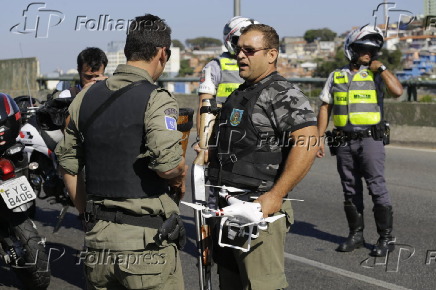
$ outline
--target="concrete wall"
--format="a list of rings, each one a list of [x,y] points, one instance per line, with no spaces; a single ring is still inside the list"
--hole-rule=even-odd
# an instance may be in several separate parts
[[[22,95],[29,95],[29,89],[32,96],[37,95],[39,90],[38,85],[36,80],[39,75],[39,63],[37,58],[23,58],[19,59],[12,59],[0,60],[0,92],[6,93],[14,97]]]
[[[436,103],[416,103],[392,101],[388,100],[385,103],[385,119],[388,120],[391,126],[391,144],[396,145],[402,145],[436,149]],[[180,107],[187,107],[194,108],[195,112],[198,105],[198,95],[176,95],[176,97]],[[310,98],[311,104],[317,113],[320,102],[318,98]],[[194,116],[194,123],[195,121],[195,114]]]

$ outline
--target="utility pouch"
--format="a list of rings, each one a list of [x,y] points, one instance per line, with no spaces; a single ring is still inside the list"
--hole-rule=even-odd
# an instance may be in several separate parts
[[[384,145],[386,145],[390,144],[390,125],[387,121],[383,121],[383,122],[385,126],[385,131],[383,135],[383,141]]]
[[[371,133],[374,140],[379,141],[383,141],[384,145],[388,145],[390,142],[390,126],[388,122],[384,120],[378,124],[371,127]]]
[[[162,225],[158,230],[157,240],[156,242],[161,245],[164,240],[170,243],[175,243],[178,249],[182,249],[186,243],[186,233],[184,225],[180,215],[173,213],[169,218],[164,221]]]
[[[331,156],[336,156],[338,147],[343,146],[346,142],[346,135],[345,137],[343,130],[334,129],[331,131],[327,131],[325,132],[326,138],[326,142],[329,148]]]
[[[92,230],[96,223],[95,211],[94,202],[93,200],[88,200],[86,203],[85,211],[84,215],[83,224],[85,232]]]

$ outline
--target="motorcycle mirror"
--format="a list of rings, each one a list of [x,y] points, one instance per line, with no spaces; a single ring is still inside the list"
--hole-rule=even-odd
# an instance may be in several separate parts
[[[39,165],[37,162],[31,162],[29,165],[29,169],[32,170],[34,170],[38,169]]]

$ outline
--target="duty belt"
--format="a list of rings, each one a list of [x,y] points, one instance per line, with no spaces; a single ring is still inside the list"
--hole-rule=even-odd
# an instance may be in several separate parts
[[[92,213],[85,213],[85,219],[89,219],[102,220],[115,223],[121,224],[125,224],[144,227],[148,227],[156,229],[159,229],[163,223],[163,219],[161,216],[153,215],[139,215],[126,212],[118,208],[108,208],[98,204],[94,204],[93,211]],[[91,217],[88,215],[94,215]]]
[[[345,136],[345,137],[347,141],[351,140],[355,140],[360,139],[372,137],[372,134],[371,129],[367,129],[367,130],[358,131],[348,132],[342,130],[338,130],[340,131],[340,135]]]

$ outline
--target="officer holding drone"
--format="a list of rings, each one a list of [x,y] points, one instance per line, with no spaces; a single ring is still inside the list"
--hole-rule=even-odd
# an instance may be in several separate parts
[[[230,95],[224,104],[215,123],[215,136],[209,143],[209,178],[214,186],[231,186],[246,190],[250,193],[236,196],[240,199],[247,201],[257,192],[258,197],[254,202],[259,203],[264,217],[286,214],[286,217],[269,224],[266,231],[260,229],[258,237],[251,242],[251,250],[245,252],[234,249],[223,259],[238,266],[233,269],[223,267],[217,262],[221,289],[282,289],[288,286],[284,272],[284,241],[293,219],[291,203],[282,199],[299,183],[309,170],[318,149],[309,150],[311,137],[317,136],[316,117],[306,96],[294,85],[288,82],[277,73],[276,65],[279,51],[279,37],[273,27],[261,24],[252,24],[245,28],[234,48],[239,69],[239,75],[246,81]],[[220,208],[228,205],[226,199],[220,198]]]

